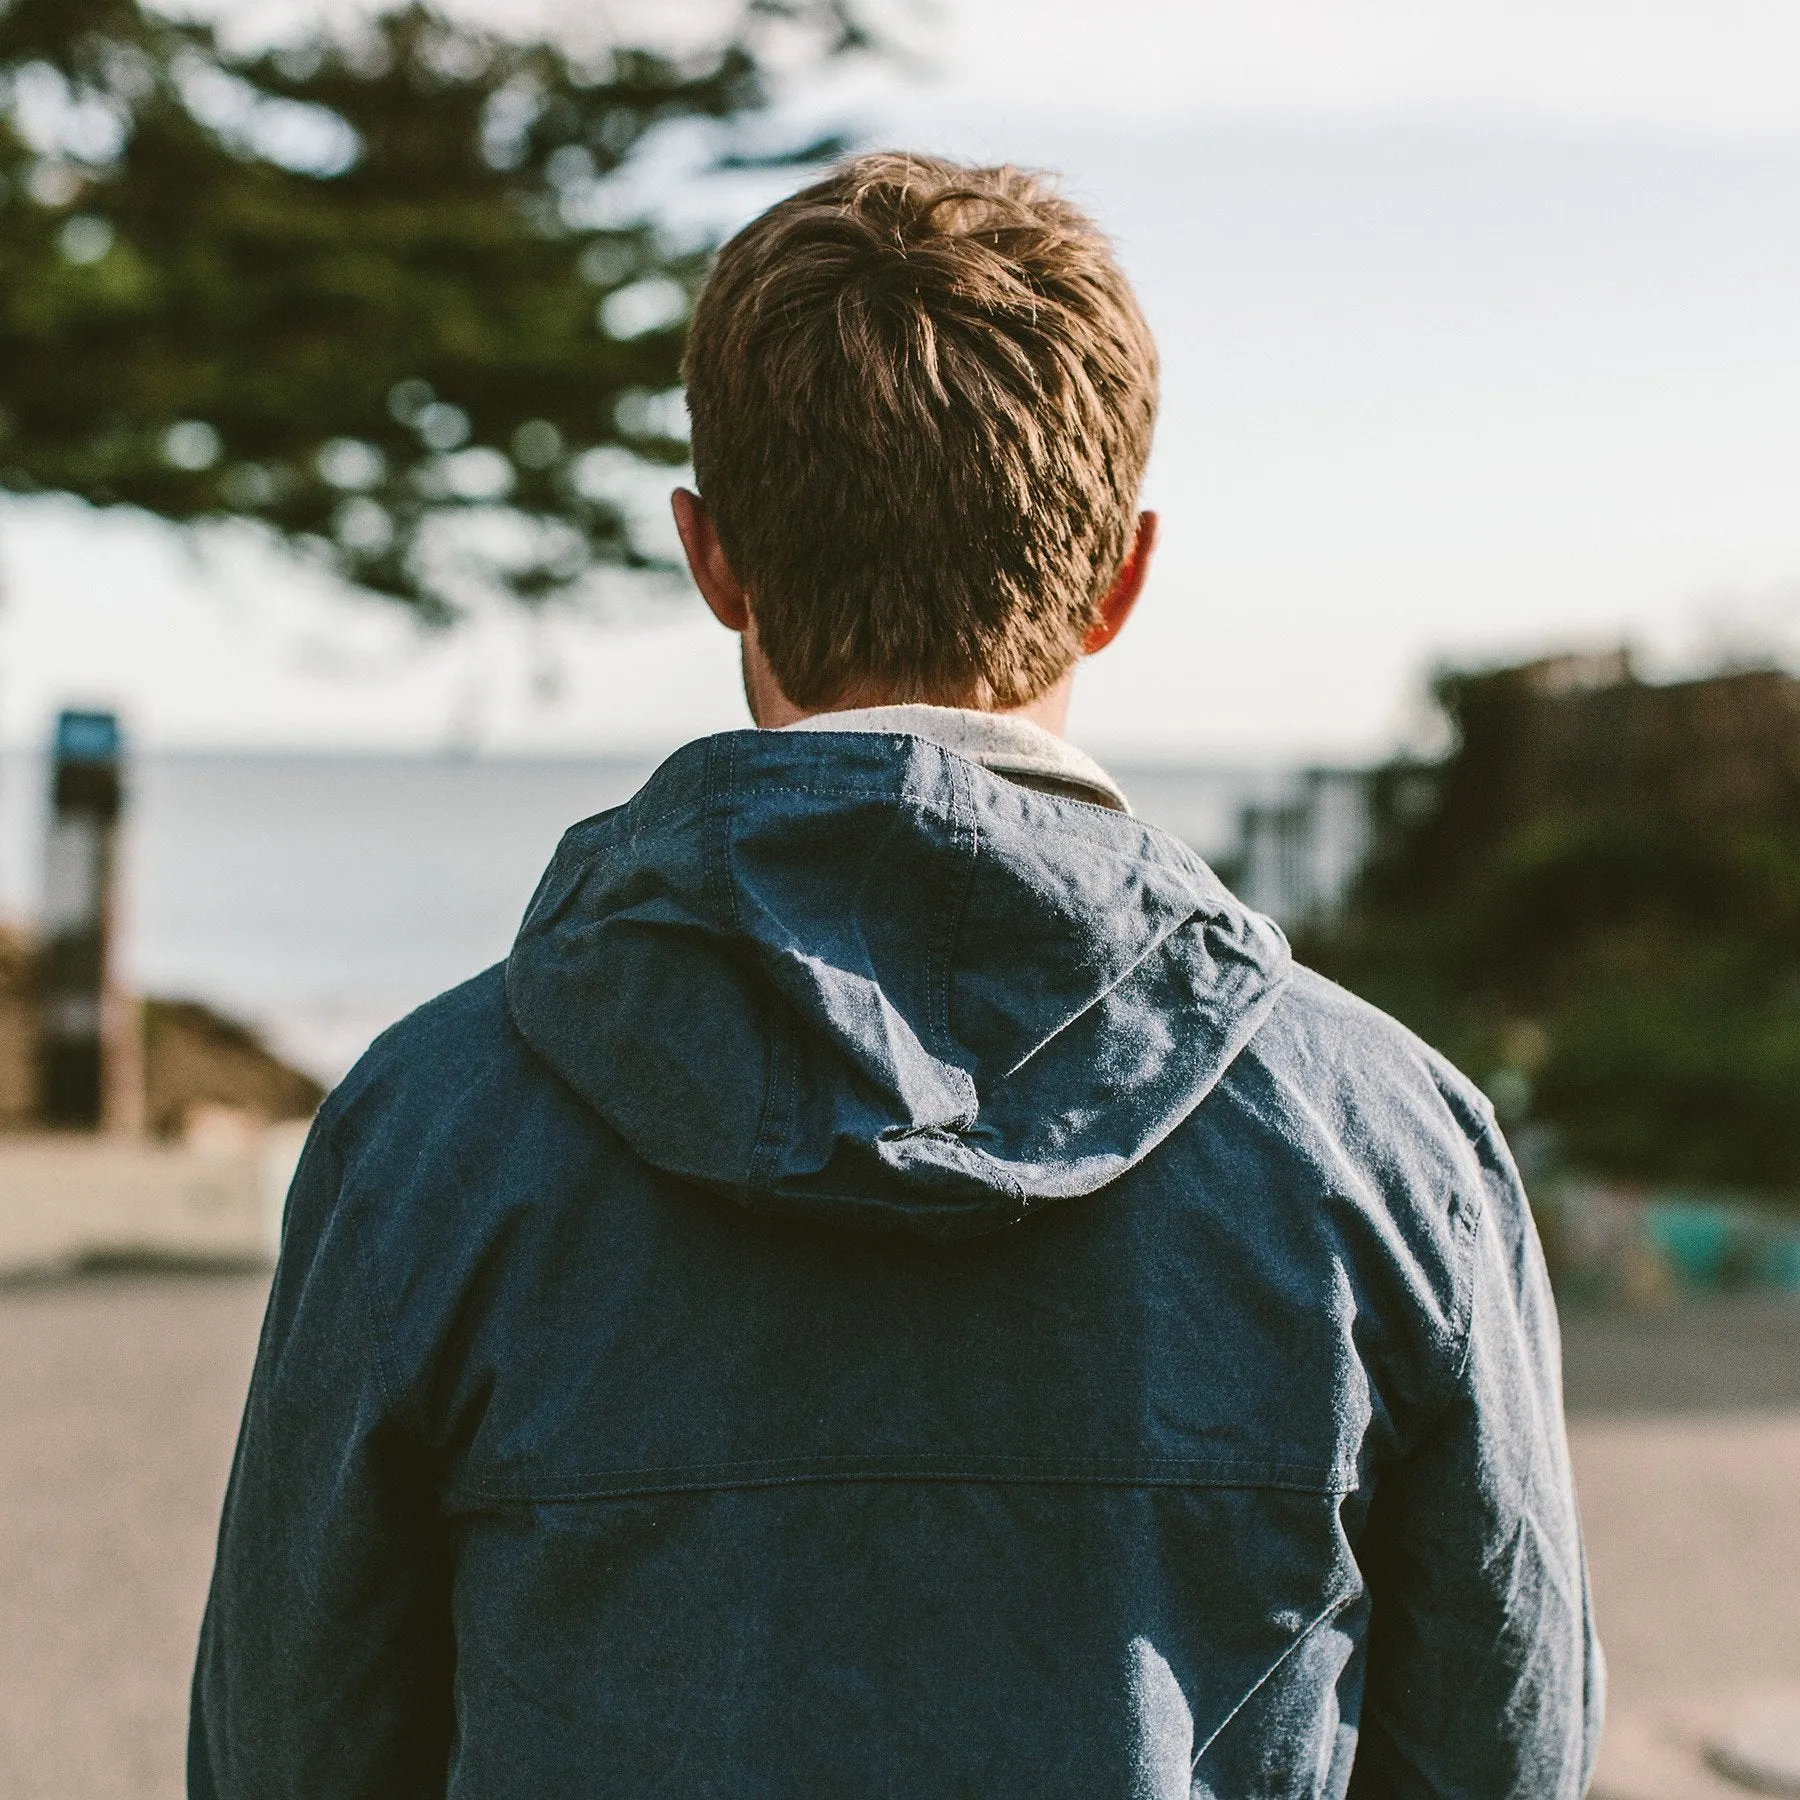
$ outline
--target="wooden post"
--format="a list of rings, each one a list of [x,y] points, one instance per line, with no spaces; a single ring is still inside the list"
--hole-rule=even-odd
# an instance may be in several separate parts
[[[108,959],[115,866],[115,837],[122,796],[120,731],[111,713],[65,711],[59,715],[53,749],[52,816],[46,855],[41,1103],[47,1124],[95,1130],[102,1122],[106,1089],[104,1055]]]

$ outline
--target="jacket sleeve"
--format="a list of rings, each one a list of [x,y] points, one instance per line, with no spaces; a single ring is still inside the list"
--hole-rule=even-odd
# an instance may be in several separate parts
[[[428,1469],[391,1402],[376,1301],[328,1125],[316,1124],[290,1192],[279,1259],[224,1507],[217,1557],[193,1681],[188,1760],[189,1800],[370,1800],[444,1794],[452,1723],[453,1648],[450,1628],[448,1555]]]
[[[1598,1751],[1604,1686],[1564,1426],[1558,1329],[1542,1253],[1510,1155],[1490,1129],[1477,1143],[1486,1193],[1472,1244],[1467,1344],[1446,1406],[1406,1456],[1379,1476],[1359,1553],[1372,1602],[1361,1728],[1350,1793],[1357,1800],[1457,1795],[1458,1800],[1580,1800]]]

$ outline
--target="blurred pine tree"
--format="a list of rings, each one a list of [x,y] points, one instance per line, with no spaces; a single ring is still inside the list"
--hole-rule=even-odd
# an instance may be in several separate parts
[[[486,591],[534,605],[574,591],[600,567],[651,564],[620,495],[622,469],[686,460],[678,371],[685,319],[708,246],[673,242],[652,218],[609,205],[608,185],[654,135],[688,124],[706,130],[709,167],[804,165],[835,153],[829,140],[747,153],[755,129],[770,130],[772,56],[787,70],[874,48],[849,0],[724,0],[708,41],[679,52],[613,44],[598,53],[479,31],[418,3],[376,14],[359,33],[239,50],[206,25],[167,17],[129,0],[0,0],[0,491],[66,493],[183,523],[248,518],[357,583],[441,623]]]

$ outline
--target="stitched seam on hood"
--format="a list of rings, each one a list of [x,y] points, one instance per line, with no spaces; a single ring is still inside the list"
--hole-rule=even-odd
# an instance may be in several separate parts
[[[795,1091],[800,1063],[786,1002],[761,971],[753,987],[764,1028],[765,1085],[763,1103],[738,1196],[741,1203],[774,1185],[773,1177],[793,1128]],[[725,803],[719,807],[719,848],[732,928],[741,942],[750,942],[738,904],[738,883],[734,867],[732,825],[741,803],[738,759],[739,739],[732,737],[726,749],[728,774]]]
[[[951,769],[953,808],[951,821],[952,841],[960,849],[966,843],[958,891],[934,939],[929,997],[939,1041],[936,1053],[945,1062],[955,1041],[951,1032],[949,1008],[952,973],[964,918],[977,871],[981,848],[978,817],[970,795],[965,790],[966,779],[959,770]],[[980,1097],[971,1074],[965,1071],[976,1110],[967,1117],[967,1124],[972,1126],[979,1115]]]

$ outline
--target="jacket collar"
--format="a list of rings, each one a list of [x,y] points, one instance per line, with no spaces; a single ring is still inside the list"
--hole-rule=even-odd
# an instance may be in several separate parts
[[[1122,790],[1098,763],[1061,737],[1022,717],[926,704],[898,704],[814,714],[781,729],[792,731],[873,732],[915,736],[979,764],[993,773],[1037,789],[1093,803],[1129,814],[1131,809]]]

